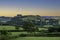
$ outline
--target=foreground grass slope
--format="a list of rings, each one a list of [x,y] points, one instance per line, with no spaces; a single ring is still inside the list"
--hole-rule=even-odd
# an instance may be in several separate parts
[[[12,39],[13,40],[60,40],[60,37],[20,37]],[[4,30],[2,29],[5,28],[5,30],[16,30],[14,26],[0,26],[0,30]],[[12,36],[19,36],[17,35],[24,33],[22,34],[27,34],[27,32],[11,32],[12,34]],[[45,28],[39,28],[39,30],[48,30]]]
[[[60,40],[60,37],[21,37],[16,39],[14,40]]]

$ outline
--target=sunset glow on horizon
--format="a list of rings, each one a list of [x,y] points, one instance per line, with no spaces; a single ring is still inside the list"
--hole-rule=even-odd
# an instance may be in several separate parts
[[[60,0],[0,0],[0,16],[14,16],[18,14],[27,15],[34,15],[47,16],[60,16]]]

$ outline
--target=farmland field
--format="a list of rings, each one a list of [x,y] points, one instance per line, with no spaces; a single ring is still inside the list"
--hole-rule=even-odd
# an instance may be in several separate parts
[[[14,26],[0,26],[0,30],[4,30],[2,29],[9,30],[14,30],[15,29]]]
[[[60,40],[60,37],[21,37],[16,39],[14,40]]]
[[[17,37],[19,38],[15,38],[12,40],[60,40],[60,37]],[[16,30],[14,26],[0,26],[0,30],[5,30],[3,29],[8,30]],[[26,32],[11,32],[12,34],[12,36],[16,36],[23,33],[24,34],[28,33]],[[48,30],[45,28],[39,28],[39,30]],[[20,29],[22,29],[21,27]]]
[[[0,26],[0,30],[4,30],[2,29],[9,30],[15,30],[15,26]],[[45,28],[39,28],[39,30],[48,30]],[[23,30],[21,27],[18,29]]]
[[[0,26],[0,30],[16,30],[15,27],[16,26]],[[13,35],[23,34],[21,33],[25,34],[28,32],[26,32],[11,32],[12,34]],[[39,28],[40,32],[42,30],[48,30],[45,28]],[[23,30],[20,26],[19,30]]]
[[[0,30],[4,30],[2,29],[9,30],[15,30],[15,26],[0,26]],[[21,30],[23,28],[18,28]]]

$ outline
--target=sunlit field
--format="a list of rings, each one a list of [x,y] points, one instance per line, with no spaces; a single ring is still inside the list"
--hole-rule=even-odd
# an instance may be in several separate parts
[[[15,26],[0,26],[0,30],[15,30]],[[22,30],[22,28],[18,28],[21,30]]]
[[[60,37],[21,37],[16,39],[14,40],[60,40]]]
[[[0,26],[0,30],[15,30],[14,26]]]

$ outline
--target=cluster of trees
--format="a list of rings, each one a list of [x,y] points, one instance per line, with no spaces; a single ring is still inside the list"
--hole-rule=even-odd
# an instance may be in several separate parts
[[[42,32],[39,30],[40,27],[36,27],[35,24],[30,20],[28,19],[27,20],[23,20],[23,26],[15,26],[15,28],[18,30],[19,29],[19,27],[22,27],[27,32],[31,34],[33,34],[36,35],[36,32]],[[47,31],[42,31],[43,33],[42,33],[42,36],[43,34],[45,35],[44,33],[46,32],[47,33],[57,32],[58,33],[60,32],[60,25],[54,27],[52,26],[52,27],[48,27],[49,25],[47,27],[48,30]],[[38,34],[37,34],[38,35]],[[39,35],[40,35],[40,34]],[[57,34],[58,35],[58,34]],[[54,36],[54,35],[53,36]]]
[[[0,22],[0,25],[12,25],[10,26],[14,25],[17,26],[15,25],[22,26],[24,24],[23,20],[29,19],[30,20],[34,23],[32,24],[39,25],[37,26],[41,27],[45,25],[49,25],[48,24],[50,25],[57,26],[59,25],[59,23],[60,20],[58,19],[53,19],[55,18],[51,19],[47,18],[49,19],[45,18],[43,18],[40,16],[39,15],[35,16],[30,16],[32,15],[28,16],[17,15],[17,16],[11,18],[11,20],[4,23],[2,22]]]
[[[22,16],[20,15],[17,16],[12,18],[10,22],[6,22],[10,25],[16,26],[15,27],[18,31],[20,27],[21,27],[28,32],[29,31],[36,31],[40,29],[37,29],[44,26],[44,25],[48,25],[48,26],[52,24],[53,24],[55,25],[51,25],[55,27],[48,28],[49,31],[53,30],[51,31],[55,30],[54,31],[56,30],[59,31],[59,26],[60,26],[58,23],[59,22],[58,19],[44,19],[37,15],[38,16],[34,16],[22,18]],[[36,24],[39,26],[39,27],[36,26]],[[58,28],[56,28],[57,26]],[[27,19],[26,20],[26,18],[27,18]],[[34,18],[34,19],[33,20],[33,18]],[[23,21],[23,19],[24,19],[24,20]]]

